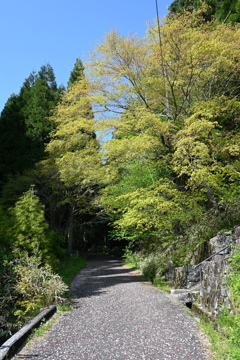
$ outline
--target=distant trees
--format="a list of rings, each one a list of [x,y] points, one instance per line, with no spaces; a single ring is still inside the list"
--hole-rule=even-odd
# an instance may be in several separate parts
[[[29,151],[28,153],[29,143],[26,134],[26,128],[23,116],[21,110],[23,106],[23,102],[22,98],[18,95],[13,94],[8,100],[1,114],[0,123],[0,150],[1,154],[0,167],[0,179],[2,185],[6,181],[7,174],[17,173],[22,171],[26,167],[29,162]]]

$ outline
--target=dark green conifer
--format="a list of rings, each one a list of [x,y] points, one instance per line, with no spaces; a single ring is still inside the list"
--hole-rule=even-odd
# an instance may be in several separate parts
[[[84,67],[82,62],[80,58],[77,58],[75,63],[74,66],[73,70],[71,71],[70,76],[68,83],[68,87],[69,89],[72,85],[78,81],[83,79],[84,77]]]
[[[45,145],[49,140],[49,135],[54,126],[53,122],[49,120],[53,110],[59,101],[63,88],[57,86],[53,70],[51,66],[48,64],[41,67],[40,71],[37,74],[34,70],[24,82],[18,95],[14,94],[8,100],[1,114],[0,123],[0,150],[1,154],[0,165],[0,180],[3,184],[9,175],[22,174],[24,170],[27,170],[33,167],[35,163],[42,159],[45,155],[44,151]]]

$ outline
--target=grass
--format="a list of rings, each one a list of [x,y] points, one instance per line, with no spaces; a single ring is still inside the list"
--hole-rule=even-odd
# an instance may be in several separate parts
[[[124,264],[128,267],[132,269],[137,269],[136,263],[126,262],[124,260]]]
[[[240,350],[239,346],[236,345],[229,341],[229,340],[226,336],[215,329],[214,323],[213,323],[209,321],[204,317],[202,317],[200,322],[199,325],[200,327],[208,337],[211,344],[210,349],[213,353],[212,360],[239,360],[240,358]]]
[[[30,340],[34,337],[39,337],[41,336],[50,329],[50,328],[56,321],[60,316],[61,315],[61,311],[55,314],[55,316],[45,323],[42,323],[39,327],[34,330],[30,338]]]
[[[71,256],[65,257],[61,263],[60,269],[58,272],[64,282],[69,286],[80,270],[86,267],[86,262],[85,258],[77,255],[73,255]]]
[[[147,280],[151,282],[153,286],[165,292],[167,292],[169,293],[171,289],[170,285],[165,281],[159,278],[155,278],[153,282],[149,279]],[[133,269],[137,269],[139,272],[140,270],[137,266],[136,262],[124,261],[124,264],[130,268]]]
[[[27,342],[27,345],[25,346],[29,347],[36,337],[40,337],[44,335],[51,327],[60,317],[63,313],[64,311],[68,311],[72,308],[69,306],[57,306],[57,311],[51,319],[46,322],[44,322],[44,318],[40,326],[38,328],[34,329]]]
[[[165,292],[168,292],[169,293],[171,289],[170,283],[169,285],[167,282],[167,281],[160,279],[158,279],[156,278],[153,283],[154,286],[159,289]]]

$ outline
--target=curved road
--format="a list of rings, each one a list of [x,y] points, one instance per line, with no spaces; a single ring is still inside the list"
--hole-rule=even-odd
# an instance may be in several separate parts
[[[71,289],[74,296],[73,310],[62,315],[45,335],[33,341],[31,345],[22,349],[14,359],[61,360],[185,360],[202,360],[207,359],[207,349],[204,348],[199,331],[195,322],[181,307],[175,304],[162,292],[149,285],[141,276],[133,274],[130,269],[123,267],[120,261],[111,258],[98,255],[92,255],[88,262],[88,267],[80,272],[72,284]]]

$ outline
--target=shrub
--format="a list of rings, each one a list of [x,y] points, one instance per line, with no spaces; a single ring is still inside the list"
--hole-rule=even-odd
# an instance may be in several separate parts
[[[14,314],[18,317],[18,321],[21,322],[27,318],[34,316],[40,309],[52,304],[61,304],[64,300],[62,296],[68,289],[68,288],[59,275],[53,273],[49,265],[42,265],[40,256],[30,256],[25,252],[17,261],[16,270],[17,282],[15,288],[18,298],[17,302],[18,310],[16,310]]]
[[[17,297],[15,289],[16,284],[16,280],[13,262],[9,260],[5,260],[1,259],[0,262],[0,339],[4,341],[7,336],[12,334],[14,327],[12,319],[14,311],[17,308],[15,303]]]

